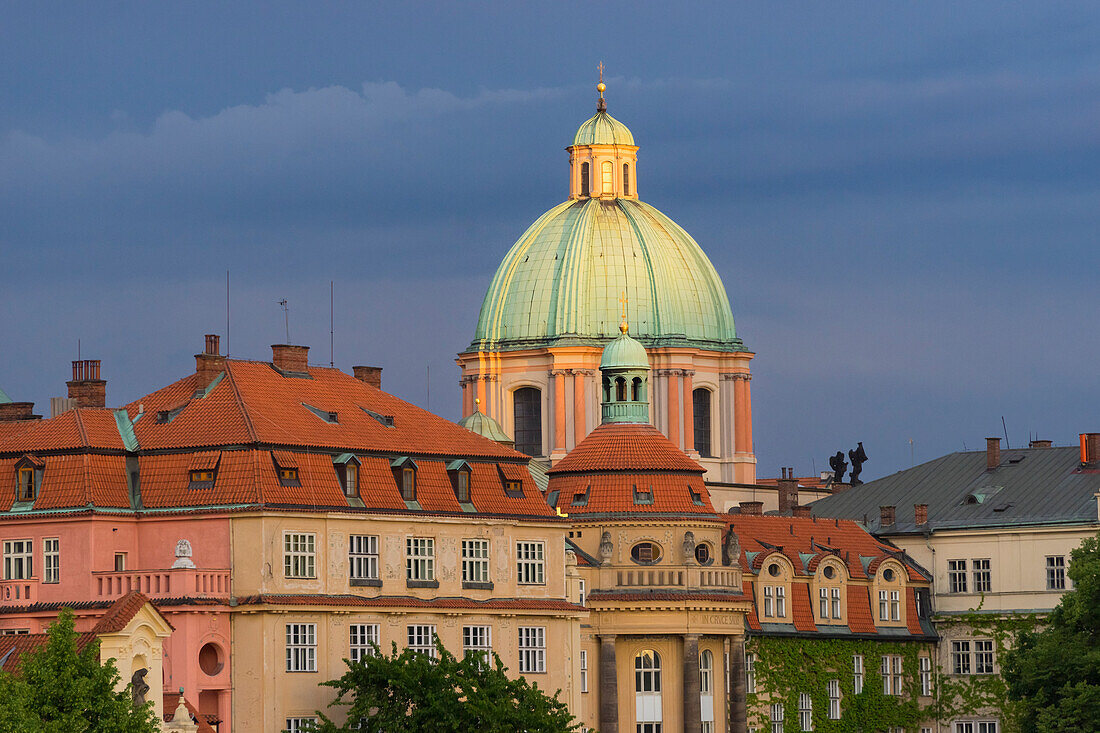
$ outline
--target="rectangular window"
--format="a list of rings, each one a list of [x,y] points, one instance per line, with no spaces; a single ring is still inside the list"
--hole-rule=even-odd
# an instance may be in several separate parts
[[[378,536],[370,535],[349,535],[349,572],[351,580],[379,580],[379,567]]]
[[[931,658],[927,656],[919,656],[920,690],[921,696],[930,696],[932,692]]]
[[[773,703],[771,706],[770,715],[771,727],[772,733],[783,733],[784,727],[784,707],[782,703]]]
[[[315,537],[314,533],[284,533],[284,578],[316,578]]]
[[[900,621],[900,591],[890,591],[889,595],[890,615],[890,621]]]
[[[832,720],[839,720],[841,716],[839,680],[834,679],[828,681],[827,685],[828,705],[828,718]]]
[[[115,553],[114,558],[114,568],[115,572],[123,572],[126,570],[127,562],[127,553]]]
[[[662,733],[662,723],[658,722],[640,722],[636,724],[636,733]]]
[[[456,494],[456,499],[461,503],[467,503],[470,501],[469,480],[470,473],[466,470],[458,470],[455,476],[456,482],[455,488]]]
[[[3,542],[4,570],[4,580],[27,580],[33,577],[33,542],[29,540],[12,540]]]
[[[768,618],[774,617],[774,590],[772,586],[763,586],[764,610],[763,615]]]
[[[489,540],[479,539],[462,540],[462,583],[489,583]]]
[[[35,497],[34,494],[34,472],[33,468],[27,467],[19,468],[18,477],[17,501],[33,501]]]
[[[806,693],[800,693],[799,698],[799,720],[801,732],[813,731],[812,699],[810,695]]]
[[[546,673],[545,658],[546,639],[545,634],[545,627],[519,627],[519,673]]]
[[[286,672],[316,672],[316,654],[317,648],[316,631],[317,627],[315,623],[290,623],[285,626],[286,640]]]
[[[745,659],[746,689],[746,693],[751,694],[756,694],[755,660],[755,654],[746,652]]]
[[[785,586],[775,586],[776,604],[776,616],[782,618],[786,616],[785,607]]]
[[[836,587],[831,589],[830,593],[832,609],[832,617],[835,619],[840,619],[842,615],[841,610],[840,587]]]
[[[954,724],[954,733],[975,733],[974,723],[971,721],[959,721]]]
[[[29,629],[0,629],[0,636],[11,635],[25,635],[29,634]]]
[[[897,696],[902,694],[902,656],[887,655],[882,657],[881,671],[883,680],[883,694]]]
[[[491,626],[464,626],[462,632],[464,656],[478,655],[484,664],[489,664],[491,660]]]
[[[350,632],[350,661],[359,662],[363,657],[375,654],[375,646],[380,645],[380,624],[352,624],[349,626]]]
[[[972,561],[974,586],[974,592],[985,593],[991,592],[991,559],[976,559]]]
[[[406,575],[408,580],[419,581],[429,581],[434,580],[434,538],[424,538],[408,537],[406,543]]]
[[[586,693],[589,691],[588,686],[588,659],[586,650],[580,650],[580,672],[581,692]]]
[[[974,640],[974,674],[994,674],[994,661],[993,640]]]
[[[902,695],[903,667],[903,657],[899,655],[892,656],[893,686],[895,695]]]
[[[586,599],[586,581],[583,579],[579,579],[579,605],[584,606]]]
[[[702,721],[701,724],[700,733],[714,733],[715,730],[714,725],[714,721]]]
[[[967,583],[966,560],[948,560],[949,592],[954,593],[967,593]]]
[[[827,619],[830,617],[829,612],[830,608],[828,592],[829,589],[825,588],[819,588],[819,616],[823,619]]]
[[[415,480],[415,470],[406,466],[401,472],[401,491],[403,500],[412,501],[416,501]]]
[[[538,585],[545,584],[545,567],[544,552],[545,542],[517,542],[517,579],[519,584]]]
[[[951,650],[952,670],[954,674],[971,674],[971,668],[970,641],[951,641]]]
[[[1065,560],[1064,556],[1047,556],[1046,561],[1047,590],[1065,590],[1066,586],[1065,564]]]
[[[436,628],[434,625],[409,625],[407,628],[407,637],[408,639],[407,648],[415,652],[425,654],[434,659],[436,655],[436,650],[434,639]]]
[[[977,733],[997,733],[998,729],[998,723],[995,721],[977,721]]]
[[[859,694],[863,691],[864,677],[864,661],[862,655],[853,655],[853,690],[854,694]]]
[[[311,726],[317,722],[316,717],[294,717],[285,719],[285,733],[300,733],[307,730],[313,730]]]
[[[60,561],[59,538],[45,538],[43,542],[44,575],[43,580],[44,583],[58,583],[60,579]]]
[[[889,616],[888,591],[883,590],[879,592],[879,617],[881,621],[885,621],[889,620]]]
[[[350,461],[344,465],[343,473],[344,483],[344,494],[349,497],[354,497],[358,496],[358,467],[354,462]]]

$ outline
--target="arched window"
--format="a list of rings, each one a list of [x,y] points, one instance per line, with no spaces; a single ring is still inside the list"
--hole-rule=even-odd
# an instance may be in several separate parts
[[[611,161],[604,161],[601,166],[602,180],[602,186],[601,193],[605,194],[609,194],[613,192],[613,172],[614,166]]]
[[[531,456],[542,456],[541,391],[536,388],[526,387],[516,390],[513,395],[514,429],[515,450]]]
[[[700,655],[700,701],[701,723],[701,733],[714,733],[715,724],[714,707],[714,661],[712,651],[704,650]]]
[[[616,379],[616,401],[624,402],[628,400],[627,391],[627,381],[621,377]]]
[[[644,401],[644,396],[642,386],[642,379],[639,377],[635,377],[632,381],[632,399],[636,402]]]
[[[581,189],[580,191],[582,196],[590,196],[590,169],[588,161],[581,164]]]
[[[713,457],[711,433],[711,391],[704,388],[693,389],[694,449],[703,457]]]
[[[629,197],[630,193],[630,181],[629,164],[623,163],[623,194]]]
[[[602,381],[603,391],[603,402],[611,402],[612,396],[612,392],[610,380],[605,376]]]
[[[661,662],[658,652],[646,648],[635,656],[635,682],[637,721],[636,733],[661,733],[662,716],[661,693]]]

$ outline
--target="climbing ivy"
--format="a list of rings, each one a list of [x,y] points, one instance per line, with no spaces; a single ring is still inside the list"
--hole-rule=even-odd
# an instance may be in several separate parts
[[[746,649],[755,656],[756,693],[747,696],[750,726],[763,731],[770,731],[770,705],[777,702],[784,703],[784,733],[796,733],[801,730],[798,712],[799,694],[808,693],[812,700],[814,730],[823,733],[851,733],[880,730],[890,727],[914,728],[920,721],[931,717],[931,712],[919,704],[919,651],[931,652],[931,645],[921,643],[856,640],[754,637]],[[880,661],[883,655],[903,656],[903,695],[884,695]],[[841,694],[841,719],[829,720],[827,684],[832,679],[838,680]],[[864,660],[863,691],[858,695],[854,693],[853,660],[854,655],[862,655]]]

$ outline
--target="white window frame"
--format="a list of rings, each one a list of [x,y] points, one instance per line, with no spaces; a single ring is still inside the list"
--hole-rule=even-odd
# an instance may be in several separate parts
[[[895,622],[900,621],[900,591],[896,590],[891,590],[889,593],[890,620]]]
[[[863,691],[864,681],[864,659],[862,655],[853,655],[853,694],[859,694]]]
[[[830,589],[832,610],[832,618],[838,620],[842,618],[841,589],[838,587],[833,587]]]
[[[772,618],[775,616],[774,611],[774,586],[763,586],[763,616],[766,618]]]
[[[60,583],[60,548],[59,537],[43,538],[43,583]]]
[[[490,582],[489,564],[490,548],[490,540],[482,538],[462,539],[461,545],[462,561],[462,583],[485,583]]]
[[[756,694],[756,689],[755,658],[755,653],[745,653],[745,660],[746,694]]]
[[[920,692],[921,696],[931,696],[932,692],[932,676],[931,657],[922,655],[918,657],[919,662],[920,684]]]
[[[967,561],[964,559],[948,559],[948,592],[953,594],[958,593],[967,593]]]
[[[482,663],[488,665],[492,660],[492,627],[487,625],[468,625],[462,627],[463,652],[464,656],[476,655],[480,656]]]
[[[30,539],[20,539],[16,540],[4,540],[3,549],[4,580],[29,580],[33,578],[33,566],[34,542]]]
[[[970,639],[951,640],[951,648],[950,655],[952,674],[960,675],[965,674],[967,675],[972,674],[971,643]]]
[[[316,534],[311,532],[297,532],[285,531],[283,535],[283,553],[284,577],[290,579],[316,579]]]
[[[829,619],[830,617],[829,589],[822,586],[819,590],[819,615],[821,619]]]
[[[832,679],[827,682],[828,709],[827,715],[830,720],[839,720],[841,717],[841,708],[840,704],[841,700],[840,685],[838,679]]]
[[[528,627],[522,626],[518,628],[519,672],[523,674],[540,673],[546,673],[546,627],[538,626]]]
[[[1066,569],[1065,556],[1046,556],[1046,564],[1047,590],[1054,590],[1061,591],[1067,589],[1066,576]]]
[[[287,623],[285,627],[286,649],[286,672],[301,673],[317,672],[317,623]]]
[[[285,727],[282,733],[299,733],[305,730],[304,726],[308,723],[316,723],[318,719],[314,716],[297,716],[293,717],[289,717],[285,719]]]
[[[380,624],[349,624],[349,657],[352,662],[357,662],[366,656],[374,655],[376,652],[373,646],[380,646]]]
[[[431,581],[435,580],[434,571],[434,537],[406,537],[406,579],[413,581]]]
[[[772,703],[770,711],[770,720],[772,733],[783,733],[784,729],[784,707],[782,703]]]
[[[586,605],[586,600],[587,596],[586,591],[586,581],[583,579],[579,579],[579,605],[584,606]]]
[[[798,702],[799,710],[799,722],[801,731],[807,733],[813,730],[812,697],[807,693],[800,693]]]
[[[407,626],[407,648],[417,653],[425,654],[429,657],[434,659],[436,655],[435,637],[436,633],[436,626],[425,624],[411,624]]]
[[[775,598],[776,602],[776,618],[786,618],[786,610],[785,599],[786,597],[784,585],[775,586],[776,592]]]
[[[887,696],[900,696],[902,692],[902,657],[895,655],[882,655],[881,672],[883,680],[883,694]]]
[[[580,678],[581,692],[585,693],[589,692],[588,685],[588,656],[586,650],[580,650]]]
[[[975,675],[991,675],[995,674],[995,667],[994,644],[993,640],[985,639],[973,639],[973,646],[974,661],[973,668]]]
[[[991,568],[991,559],[988,558],[972,559],[972,569],[974,585],[974,592],[981,593],[988,593],[992,592]]]
[[[888,590],[879,590],[879,617],[880,621],[889,621],[889,613]]]
[[[545,585],[545,542],[539,541],[517,541],[516,546],[517,572],[517,582],[521,585]]]
[[[349,578],[356,580],[376,580],[380,579],[379,568],[379,535],[349,535]]]

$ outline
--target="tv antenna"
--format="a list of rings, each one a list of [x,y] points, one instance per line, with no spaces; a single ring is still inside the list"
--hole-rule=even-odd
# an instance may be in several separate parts
[[[282,307],[284,314],[284,321],[286,337],[285,343],[290,344],[289,333],[288,300],[284,298],[277,303]]]

